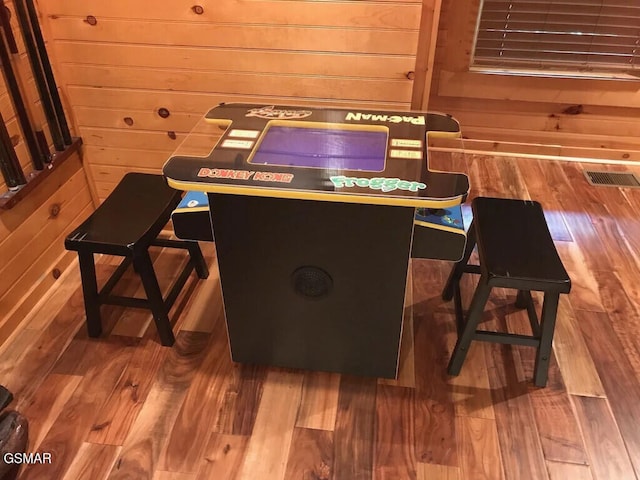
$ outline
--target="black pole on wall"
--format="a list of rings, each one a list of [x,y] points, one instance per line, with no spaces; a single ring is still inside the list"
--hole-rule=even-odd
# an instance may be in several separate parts
[[[32,29],[33,36],[35,40],[42,67],[52,100],[62,135],[65,145],[71,145],[72,140],[59,93],[51,65],[46,48],[39,22],[36,8],[33,0],[25,0]],[[19,4],[22,0],[16,0]]]
[[[0,112],[0,170],[7,186],[10,191],[18,190],[21,185],[25,185],[26,181],[20,164],[16,154],[9,134]]]
[[[31,29],[31,24],[27,10],[22,0],[15,0],[14,4],[19,22],[28,56],[39,95],[56,151],[63,151],[65,143],[63,137],[59,120],[56,114],[48,84],[46,80],[42,64]]]
[[[44,163],[49,161],[48,145],[43,152],[42,143],[38,142],[34,121],[25,105],[24,99],[28,99],[26,92],[22,92],[12,65],[7,44],[11,47],[15,42],[11,42],[12,36],[8,19],[8,15],[4,5],[0,1],[0,15],[2,18],[2,25],[5,35],[0,35],[0,61],[3,73],[18,119],[33,165],[36,170],[42,170],[44,167]],[[40,134],[45,135],[40,130]]]

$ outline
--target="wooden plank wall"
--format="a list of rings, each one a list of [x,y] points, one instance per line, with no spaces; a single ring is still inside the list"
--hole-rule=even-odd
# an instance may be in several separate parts
[[[462,123],[466,148],[484,151],[604,159],[619,161],[640,161],[640,81],[626,81],[522,77],[484,74],[468,71],[473,45],[473,40],[480,0],[443,0],[439,28],[429,109],[450,112]]]
[[[36,189],[30,192],[10,210],[0,210],[0,345],[8,338],[25,316],[55,282],[59,275],[73,260],[73,256],[64,249],[63,241],[65,234],[91,212],[94,207],[89,191],[88,183],[78,152],[54,170]],[[33,168],[3,76],[0,75],[0,109],[26,177],[28,177]],[[44,122],[44,116],[40,107],[38,97],[19,29],[13,13],[13,2],[5,1],[5,5],[9,8],[13,32],[19,48],[21,58],[14,66],[22,76],[28,101],[35,105],[35,110],[38,122]],[[0,192],[5,193],[8,187],[0,176]]]
[[[63,244],[66,234],[92,212],[94,207],[80,157],[77,152],[58,167],[33,191],[10,210],[0,210],[0,345],[8,338],[25,316],[57,279],[74,258],[71,252],[66,252]]]
[[[127,170],[157,171],[201,115],[220,102],[359,105],[364,107],[406,109],[410,107],[414,80],[407,74],[415,69],[422,0],[211,0],[159,2],[49,0],[39,4],[61,78],[80,133],[85,143],[85,163],[99,199],[103,199]],[[165,119],[158,115],[162,108],[169,112]]]

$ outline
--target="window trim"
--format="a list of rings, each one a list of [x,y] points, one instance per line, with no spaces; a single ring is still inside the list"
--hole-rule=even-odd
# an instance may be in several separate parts
[[[578,80],[586,79],[591,80],[640,82],[640,69],[636,75],[623,71],[590,71],[588,72],[556,69],[532,69],[513,67],[472,66],[469,67],[469,71],[483,74],[492,75],[519,76],[524,77],[549,78],[564,78]]]
[[[490,74],[467,70],[456,72],[443,68],[439,70],[437,95],[441,97],[454,97],[490,100],[507,100],[551,103],[572,105],[581,104],[630,108],[640,108],[640,89],[637,82],[626,82],[610,79],[540,77],[517,75],[507,75],[498,73]],[[615,83],[614,89],[611,82]]]

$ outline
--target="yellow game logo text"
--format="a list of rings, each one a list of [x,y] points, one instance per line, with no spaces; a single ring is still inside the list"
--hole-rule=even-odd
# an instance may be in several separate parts
[[[422,189],[426,189],[427,185],[421,182],[402,180],[398,178],[388,178],[382,177],[368,178],[364,178],[340,176],[333,176],[329,178],[335,188],[349,188],[356,187],[369,188],[375,190],[380,190],[385,193],[397,190],[402,190],[416,192]]]

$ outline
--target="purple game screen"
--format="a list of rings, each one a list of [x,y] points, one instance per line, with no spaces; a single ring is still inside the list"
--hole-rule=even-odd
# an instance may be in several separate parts
[[[267,130],[250,163],[258,164],[303,167],[310,167],[345,170],[356,170],[374,172],[384,171],[387,140],[387,131],[374,131],[318,128],[278,126],[273,125]]]

